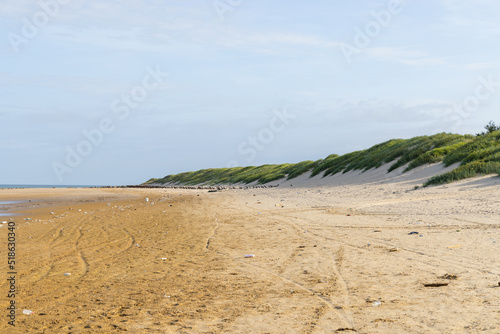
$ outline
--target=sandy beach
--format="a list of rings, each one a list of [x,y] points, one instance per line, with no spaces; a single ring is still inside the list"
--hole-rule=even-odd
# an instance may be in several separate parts
[[[8,207],[21,215],[0,219],[16,223],[16,311],[15,328],[8,324],[7,243],[8,223],[0,227],[2,294],[0,305],[4,313],[0,327],[2,333],[260,333],[500,333],[500,179],[489,176],[433,187],[414,189],[426,177],[442,169],[439,163],[402,176],[399,170],[389,174],[382,168],[364,173],[351,172],[326,179],[304,177],[282,183],[276,188],[219,191],[164,189],[0,189],[0,201],[25,201]],[[34,311],[34,315],[23,315],[23,309]]]

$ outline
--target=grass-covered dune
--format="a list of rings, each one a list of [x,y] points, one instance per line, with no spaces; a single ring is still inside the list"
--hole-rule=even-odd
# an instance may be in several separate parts
[[[460,162],[458,167],[446,173],[434,176],[427,181],[424,186],[446,183],[479,175],[496,173],[500,175],[500,131],[491,131],[476,135],[463,135],[443,133],[430,136],[421,136],[408,139],[393,139],[377,145],[365,150],[357,151],[342,155],[333,154],[321,160],[313,161],[305,161],[293,164],[283,164],[226,168],[215,168],[177,174],[158,179],[151,179],[143,184],[207,185],[232,184],[242,183],[247,184],[254,182],[263,184],[282,179],[290,180],[307,172],[311,172],[311,177],[319,174],[325,177],[354,170],[366,171],[373,168],[377,168],[387,163],[392,163],[388,171],[404,166],[404,173],[420,166],[441,161],[447,166]]]

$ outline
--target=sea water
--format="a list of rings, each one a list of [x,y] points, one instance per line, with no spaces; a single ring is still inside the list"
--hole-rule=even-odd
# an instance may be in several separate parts
[[[16,189],[23,188],[21,189],[30,188],[78,188],[95,187],[99,187],[101,186],[87,185],[40,185],[12,184],[0,184],[0,189]]]
[[[12,216],[16,215],[15,213],[3,212],[4,211],[4,207],[5,205],[9,205],[14,204],[21,203],[24,201],[0,201],[0,217],[7,216]]]

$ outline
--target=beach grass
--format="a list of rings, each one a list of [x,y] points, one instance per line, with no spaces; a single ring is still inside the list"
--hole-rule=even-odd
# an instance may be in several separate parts
[[[500,174],[500,131],[492,131],[475,135],[464,135],[445,133],[441,133],[429,136],[420,136],[408,139],[393,139],[376,145],[368,149],[353,152],[342,155],[332,154],[323,159],[315,161],[305,161],[297,163],[269,164],[258,166],[223,168],[212,168],[166,176],[159,179],[151,179],[143,184],[198,185],[224,185],[257,183],[264,184],[280,180],[289,180],[311,171],[311,177],[320,174],[325,177],[354,170],[366,171],[374,168],[378,168],[387,163],[391,163],[388,172],[406,166],[402,172],[407,172],[420,166],[441,162],[446,166],[461,163],[458,167],[446,173],[437,175],[425,182],[424,186],[441,184],[485,174]]]

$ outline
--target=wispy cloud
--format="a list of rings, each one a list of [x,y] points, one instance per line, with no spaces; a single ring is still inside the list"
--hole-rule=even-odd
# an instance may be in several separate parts
[[[419,66],[424,66],[447,65],[449,64],[445,57],[438,57],[429,55],[427,52],[419,50],[412,50],[407,48],[399,47],[377,47],[375,48],[367,48],[365,51],[366,54],[376,59],[383,61],[389,61],[396,62],[408,65]]]
[[[42,142],[40,141],[35,143],[28,141],[8,140],[0,140],[0,149],[5,150],[13,150],[26,149],[30,149],[37,148],[37,149],[50,147],[51,145],[50,143]]]
[[[252,42],[256,44],[282,44],[310,46],[317,47],[336,47],[341,43],[332,41],[328,41],[314,35],[310,35],[289,33],[274,33],[266,34],[262,33],[251,35],[247,40],[248,42]]]
[[[112,96],[120,94],[127,87],[126,83],[121,82],[117,79],[94,77],[88,77],[65,75],[38,75],[34,74],[30,75],[14,74],[0,71],[0,86],[8,86],[31,87],[37,90],[44,89],[53,90],[63,90],[69,92],[80,94],[84,96],[95,98],[99,96],[103,98],[108,98]]]
[[[0,9],[0,15],[7,17],[14,18],[19,18],[25,15],[32,13],[37,7],[37,2],[30,0],[3,0]]]
[[[73,0],[61,8],[51,24],[46,30],[46,34],[61,40],[74,42],[79,44],[124,51],[149,52],[167,52],[171,43],[182,44],[193,43],[199,45],[216,45],[222,47],[245,47],[269,51],[273,49],[271,46],[281,45],[319,47],[329,48],[338,46],[338,42],[325,39],[316,35],[277,29],[270,30],[236,24],[231,26],[221,25],[211,6],[190,6],[180,0],[167,3],[157,1],[147,2],[130,0],[126,1],[111,0],[106,2]],[[20,20],[24,16],[29,17],[40,9],[36,1],[25,0],[6,0],[7,4],[0,6],[0,16],[8,16]]]
[[[453,101],[434,99],[397,100],[367,99],[361,99],[357,100],[344,100],[328,101],[324,100],[317,103],[314,110],[311,115],[311,119],[316,121],[320,120],[320,123],[327,122],[356,122],[369,123],[373,122],[394,123],[408,122],[417,120],[424,121],[431,119],[436,119],[440,117],[450,109],[453,105]]]
[[[478,62],[476,63],[472,63],[466,64],[462,67],[466,70],[471,70],[473,71],[491,69],[497,69],[499,68],[499,64],[498,63],[490,62]]]
[[[500,13],[500,7],[498,1],[494,0],[478,0],[474,1],[462,0],[440,0],[441,3],[446,11],[441,28],[457,34],[460,34],[473,32],[477,37],[486,38],[490,38],[496,35],[500,35],[500,24],[498,20]]]

